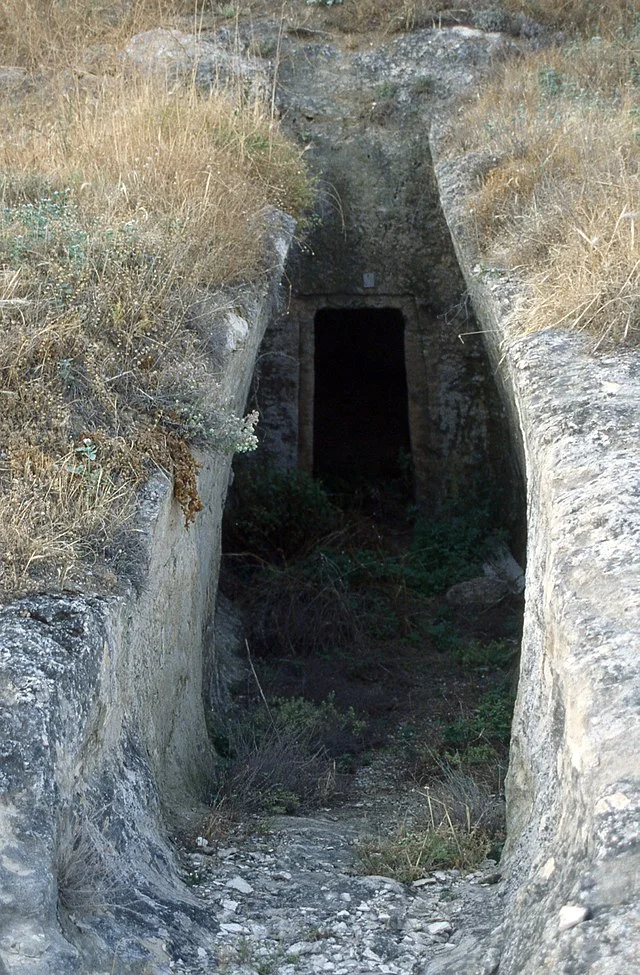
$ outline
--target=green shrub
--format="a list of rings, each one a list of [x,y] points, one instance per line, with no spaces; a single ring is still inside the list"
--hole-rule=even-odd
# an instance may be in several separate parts
[[[513,708],[513,699],[511,694],[499,688],[485,694],[471,716],[461,718],[445,727],[443,734],[444,743],[462,753],[471,747],[484,746],[507,747],[510,739]]]
[[[519,653],[519,646],[514,640],[503,639],[489,641],[471,640],[461,643],[459,639],[454,649],[454,656],[465,670],[504,670],[510,668]]]
[[[247,813],[294,814],[303,804],[325,800],[334,791],[338,760],[345,752],[359,747],[366,726],[352,708],[342,711],[336,707],[334,697],[330,696],[318,704],[300,697],[265,700],[251,711],[244,711],[230,718],[225,725],[214,732],[213,739],[221,761],[214,805],[232,811],[237,817]]]
[[[422,517],[416,522],[412,542],[405,569],[407,585],[425,594],[436,594],[444,591],[456,583],[480,574],[487,539],[491,532],[491,519],[489,511],[485,509],[463,512],[454,510],[441,512],[438,517],[429,519]]]
[[[306,560],[281,567],[267,566],[253,576],[245,593],[248,623],[248,633],[251,645],[264,655],[277,655],[290,654],[303,657],[338,652],[349,646],[357,645],[360,640],[362,620],[355,595],[350,589],[347,581],[329,557],[317,551]]]
[[[268,467],[258,468],[251,466],[238,471],[234,482],[231,504],[225,515],[226,549],[250,553],[268,561],[286,561],[301,556],[326,536],[337,530],[341,523],[341,513],[330,501],[322,485],[303,470],[281,470]]]

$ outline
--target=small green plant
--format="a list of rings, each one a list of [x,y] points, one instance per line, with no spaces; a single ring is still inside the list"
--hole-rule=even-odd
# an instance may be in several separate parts
[[[80,459],[80,463],[67,463],[63,466],[67,472],[83,476],[90,480],[100,476],[102,469],[93,467],[97,459],[97,450],[96,446],[91,439],[86,437],[79,446],[75,448],[74,452]]]
[[[375,95],[378,100],[388,100],[394,98],[397,92],[399,87],[397,83],[389,81],[384,81],[376,86]]]
[[[424,95],[432,93],[435,85],[434,80],[431,76],[422,76],[414,81],[412,85],[412,91],[414,95]]]
[[[469,640],[461,643],[459,639],[454,648],[454,656],[464,669],[480,671],[485,670],[505,670],[512,666],[517,657],[519,650],[518,644],[514,641],[506,639],[489,641]]]
[[[225,547],[231,551],[247,552],[266,560],[287,561],[308,551],[320,540],[339,528],[341,519],[340,512],[330,501],[321,484],[304,471],[248,467],[237,471],[230,505],[225,514]]]
[[[538,78],[538,84],[543,95],[553,97],[561,94],[565,87],[565,80],[562,74],[556,67],[546,66],[539,69]]]
[[[436,648],[439,652],[456,651],[460,645],[460,636],[458,630],[450,620],[441,618],[437,618],[426,626],[426,632]]]
[[[202,884],[206,879],[206,872],[196,869],[186,872],[182,877],[183,883],[188,887],[196,887]]]
[[[415,525],[413,538],[406,566],[407,585],[426,595],[443,592],[455,583],[481,573],[487,539],[491,531],[491,515],[487,508],[464,512],[453,507],[450,511],[444,511],[434,518],[421,517]]]
[[[487,746],[495,748],[507,748],[510,739],[513,708],[513,698],[508,689],[496,689],[485,694],[476,708],[470,716],[461,718],[444,728],[443,739],[445,746],[459,752],[463,760],[467,749]]]

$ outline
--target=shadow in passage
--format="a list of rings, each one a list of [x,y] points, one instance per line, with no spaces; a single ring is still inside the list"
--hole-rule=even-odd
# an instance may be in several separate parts
[[[385,479],[399,477],[401,457],[409,455],[410,445],[404,348],[404,319],[399,309],[321,309],[315,316],[314,475],[347,480],[356,478]]]

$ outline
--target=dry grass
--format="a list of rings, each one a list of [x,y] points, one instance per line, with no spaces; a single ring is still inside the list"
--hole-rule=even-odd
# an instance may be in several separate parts
[[[483,862],[491,851],[493,830],[489,830],[483,821],[473,818],[477,811],[464,803],[460,810],[449,804],[449,798],[444,792],[440,799],[427,790],[424,795],[424,809],[419,821],[402,823],[391,832],[369,840],[360,841],[356,846],[356,853],[362,865],[362,873],[391,877],[403,883],[411,883],[426,876],[433,870],[444,869],[473,870]],[[493,807],[494,801],[488,794],[485,801]]]
[[[385,35],[417,28],[447,26],[458,24],[469,25],[489,30],[509,30],[517,34],[533,22],[553,30],[562,30],[572,33],[577,31],[590,35],[597,32],[604,36],[612,36],[616,31],[630,29],[635,22],[637,11],[636,0],[610,0],[605,4],[592,0],[350,0],[328,5],[319,0],[310,4],[305,0],[285,0],[278,7],[290,25],[335,30],[352,36],[355,46],[359,36],[373,33]],[[248,0],[247,6],[254,15],[275,15],[272,0]]]
[[[308,19],[347,34],[358,35],[376,33],[386,35],[420,28],[471,22],[476,12],[490,6],[496,7],[487,0],[471,0],[463,4],[455,0],[345,0],[340,4],[326,7],[320,3],[309,6],[302,0],[291,0],[287,7],[290,16],[297,15],[298,20]],[[254,7],[261,6],[260,0],[254,0]]]
[[[560,29],[572,31],[577,30],[588,35],[598,32],[605,36],[611,35],[618,30],[626,30],[632,27],[637,17],[637,0],[606,0],[606,4],[598,0],[502,0],[501,6],[512,12],[523,13],[536,22]]]
[[[58,905],[66,911],[81,915],[102,913],[114,904],[116,897],[121,904],[123,889],[131,890],[131,879],[118,861],[114,847],[108,836],[108,823],[103,809],[100,814],[101,823],[89,819],[84,811],[74,814],[66,810],[60,811],[55,853],[54,868],[58,889]],[[119,873],[113,871],[117,861]]]
[[[487,260],[518,271],[529,286],[517,320],[521,328],[536,329],[560,326],[588,331],[596,335],[596,344],[637,341],[640,336],[640,237],[637,226],[640,216],[640,89],[637,65],[640,52],[640,36],[575,43],[566,50],[553,49],[530,55],[523,61],[506,65],[475,102],[468,105],[451,147],[457,152],[479,149],[492,153],[471,204],[479,249]]]
[[[224,450],[251,443],[251,423],[221,414],[216,404],[215,364],[190,316],[190,303],[208,288],[237,283],[263,273],[265,220],[274,205],[297,215],[312,197],[298,150],[285,139],[267,104],[228,88],[203,95],[190,85],[172,89],[157,79],[118,75],[91,79],[90,86],[66,69],[77,53],[76,39],[92,36],[89,25],[106,32],[132,25],[130,17],[107,24],[91,2],[51,3],[42,22],[28,20],[41,6],[15,0],[3,6],[5,53],[18,36],[18,15],[25,14],[24,45],[15,49],[29,69],[45,56],[47,29],[53,39],[47,70],[31,93],[2,99],[0,170],[0,480],[4,491],[0,500],[0,591],[27,590],[47,584],[73,585],[81,560],[99,560],[117,530],[131,518],[135,489],[157,465],[173,473],[174,491],[189,524],[200,509],[193,444],[211,443]],[[152,2],[121,6],[136,15],[139,27],[157,6]],[[182,11],[180,4],[165,4],[163,10]]]
[[[93,0],[4,0],[0,6],[0,63],[19,64],[32,69],[67,66],[84,60],[99,45],[120,45],[127,38],[140,31],[154,27],[184,24],[187,18],[197,22],[208,4],[202,0],[108,0],[98,3]]]

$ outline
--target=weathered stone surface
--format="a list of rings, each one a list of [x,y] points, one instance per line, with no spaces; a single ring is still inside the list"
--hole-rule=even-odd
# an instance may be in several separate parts
[[[36,86],[33,78],[25,68],[17,66],[8,66],[0,65],[0,90],[4,95],[17,96],[23,95],[30,91]]]
[[[490,350],[527,473],[528,537],[526,605],[520,681],[514,721],[508,788],[508,841],[503,862],[509,881],[500,972],[509,975],[555,972],[613,974],[640,967],[639,847],[640,769],[638,764],[640,679],[637,650],[640,637],[640,354],[630,351],[593,356],[588,338],[559,330],[522,336],[509,327],[508,311],[519,283],[477,265],[466,231],[465,194],[473,159],[438,163],[437,170],[444,207],[467,283]],[[569,926],[564,923],[567,905],[584,912],[583,922]]]
[[[418,30],[361,51],[351,51],[326,39],[311,43],[284,36],[279,47],[276,96],[285,123],[307,149],[306,157],[318,175],[320,220],[287,267],[293,295],[286,314],[266,336],[256,373],[255,404],[265,412],[263,451],[283,466],[313,466],[314,318],[318,309],[391,309],[400,311],[404,320],[410,434],[418,497],[428,511],[448,500],[485,489],[505,490],[504,510],[515,512],[519,504],[501,413],[479,335],[464,294],[464,287],[438,198],[427,137],[432,120],[450,111],[453,98],[474,85],[495,56],[502,56],[517,43],[503,35],[464,28]]]
[[[197,958],[197,949],[209,951],[216,924],[179,879],[168,830],[183,829],[198,815],[210,784],[214,760],[205,721],[207,659],[214,651],[211,638],[220,548],[220,522],[229,474],[230,455],[204,454],[198,482],[205,508],[189,531],[166,478],[158,475],[145,491],[136,526],[142,557],[137,589],[110,598],[37,595],[4,607],[0,613],[0,720],[2,805],[0,819],[0,958],[7,972],[28,972],[32,975],[65,975],[72,972],[168,972],[172,958]],[[280,276],[293,222],[283,217],[270,254],[275,273],[264,285],[236,293],[231,318],[227,299],[211,314],[210,329],[221,341],[220,407],[239,413],[243,408],[260,340],[276,309]]]
[[[508,584],[502,580],[485,576],[480,576],[452,586],[446,593],[446,599],[454,607],[472,610],[481,610],[490,608],[496,605],[508,596],[510,592]]]
[[[184,871],[198,881],[193,888],[199,900],[220,922],[213,955],[227,975],[252,975],[269,970],[278,975],[313,975],[323,972],[339,975],[460,975],[464,962],[496,923],[500,910],[500,886],[485,882],[495,868],[490,860],[466,877],[458,870],[438,870],[426,877],[424,884],[405,884],[384,876],[362,875],[354,846],[359,840],[384,835],[404,816],[419,816],[425,800],[413,786],[394,773],[387,755],[357,774],[353,799],[307,816],[273,818],[268,834],[236,837],[233,847],[217,845],[208,856],[198,849],[184,853]],[[212,970],[185,965],[181,972],[200,975]]]
[[[231,52],[224,46],[198,35],[172,30],[158,28],[134,36],[127,42],[120,59],[126,64],[145,73],[155,73],[174,81],[192,77],[198,88],[234,87],[245,96],[266,93],[266,77],[263,65],[256,59],[240,56]]]

